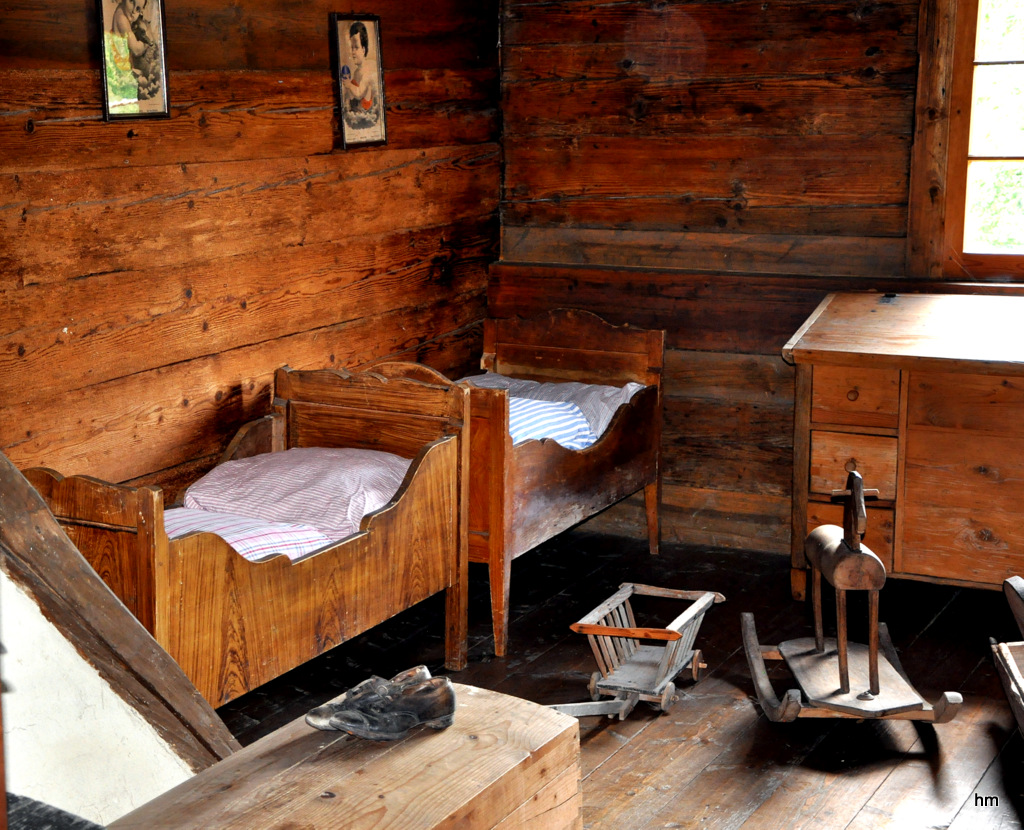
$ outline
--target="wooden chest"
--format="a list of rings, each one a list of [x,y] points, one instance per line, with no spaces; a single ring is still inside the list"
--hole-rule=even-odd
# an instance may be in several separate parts
[[[398,742],[372,742],[309,727],[301,718],[245,748],[111,824],[110,828],[238,828],[242,830],[289,827],[366,827],[417,830],[446,827],[555,830],[581,827],[579,726],[576,719],[532,702],[456,683],[457,708],[454,724],[441,732],[422,727]]]
[[[805,586],[804,538],[810,529],[822,523],[842,524],[840,509],[829,502],[832,489],[842,489],[848,470],[860,471],[866,487],[879,489],[879,500],[870,503],[866,544],[883,560],[890,576],[998,588],[1007,576],[1024,573],[1024,524],[1020,518],[1024,487],[1024,296],[879,294],[831,294],[786,345],[782,356],[797,367],[792,554],[794,596],[803,597]]]

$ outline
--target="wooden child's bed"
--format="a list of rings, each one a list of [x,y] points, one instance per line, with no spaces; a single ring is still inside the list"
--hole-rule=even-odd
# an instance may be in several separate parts
[[[514,558],[643,488],[650,550],[655,555],[659,547],[659,448],[661,432],[661,381],[665,332],[612,325],[590,312],[561,309],[533,318],[485,319],[482,369],[510,377],[545,382],[578,382],[620,387],[632,381],[645,387],[619,408],[598,441],[584,450],[568,450],[551,439],[529,440],[514,446],[509,431],[509,390],[471,387],[469,534],[469,561],[488,563],[495,649],[498,657],[506,654],[511,564]]]
[[[40,467],[24,471],[90,564],[181,667],[210,704],[219,706],[441,591],[446,591],[446,667],[463,669],[466,659],[466,588],[465,463],[469,444],[464,439],[469,400],[463,387],[420,365],[391,363],[357,375],[336,371],[277,371],[273,413],[243,427],[227,449],[221,462],[296,447],[361,448],[390,452],[413,461],[393,499],[382,508],[366,515],[356,533],[293,562],[283,554],[261,562],[247,561],[219,536],[202,532],[170,540],[164,526],[164,506],[159,488],[118,486],[84,476],[65,477]]]

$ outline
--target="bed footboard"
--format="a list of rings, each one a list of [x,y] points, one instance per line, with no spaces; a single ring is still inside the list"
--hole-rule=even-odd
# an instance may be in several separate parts
[[[216,535],[199,533],[170,543],[165,568],[160,568],[163,601],[158,606],[155,636],[191,678],[204,697],[217,707],[338,645],[455,583],[455,557],[443,554],[456,548],[452,518],[457,508],[455,489],[447,473],[458,450],[455,438],[438,440],[422,454],[404,492],[389,506],[365,518],[361,531],[329,548],[291,563],[284,555],[258,564],[245,560]]]

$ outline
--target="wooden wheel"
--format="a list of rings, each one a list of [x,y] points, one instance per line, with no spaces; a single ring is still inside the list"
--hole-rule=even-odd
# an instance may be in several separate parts
[[[660,708],[662,712],[668,712],[677,699],[675,683],[669,682],[663,692],[660,702]]]
[[[601,678],[601,672],[594,672],[591,676],[588,686],[591,701],[596,701],[600,700],[601,696],[600,692],[598,691],[597,684]]]
[[[701,670],[703,665],[702,650],[695,650],[692,657],[691,664],[691,672],[693,681],[695,682],[699,681]]]

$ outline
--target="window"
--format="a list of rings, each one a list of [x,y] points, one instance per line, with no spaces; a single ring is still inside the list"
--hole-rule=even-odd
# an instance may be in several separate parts
[[[949,196],[946,218],[946,274],[958,278],[1024,280],[1024,4],[1019,0],[962,0],[958,3],[949,150]]]

